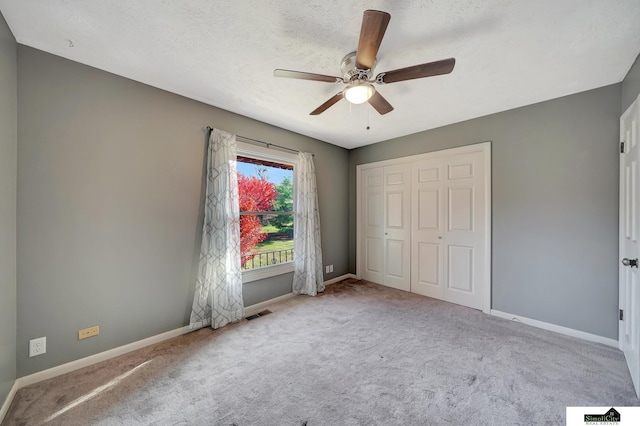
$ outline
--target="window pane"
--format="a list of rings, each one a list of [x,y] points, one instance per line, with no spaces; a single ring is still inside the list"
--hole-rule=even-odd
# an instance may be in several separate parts
[[[241,242],[241,259],[242,269],[247,270],[293,261],[293,214],[280,214],[254,215],[248,214],[240,216]]]
[[[293,261],[293,179],[293,166],[266,160],[239,156],[237,166],[241,217],[240,218],[241,244],[241,262],[243,270],[254,269]],[[244,212],[270,212],[266,214],[253,214]]]
[[[290,213],[293,209],[293,166],[284,164],[243,157],[238,157],[237,167],[238,171],[238,181],[240,200],[240,212],[281,211]]]

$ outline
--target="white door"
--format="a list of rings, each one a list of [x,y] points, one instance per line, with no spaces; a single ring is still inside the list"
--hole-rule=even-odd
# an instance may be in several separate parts
[[[383,167],[363,170],[361,176],[361,200],[362,206],[361,227],[362,231],[361,244],[362,267],[361,270],[362,278],[372,282],[382,284],[384,272],[384,260],[383,256],[384,248],[384,184]]]
[[[415,162],[413,166],[412,253],[412,276],[411,291],[477,309],[485,309],[485,291],[487,244],[487,230],[485,225],[486,187],[484,152],[472,152]]]
[[[412,241],[411,264],[412,271],[411,292],[439,299],[444,299],[444,275],[443,271],[444,259],[443,247],[444,227],[444,192],[443,181],[445,160],[439,158],[419,161],[412,166]]]
[[[384,167],[384,250],[384,275],[382,284],[402,290],[409,291],[411,283],[410,279],[411,221],[411,193],[410,189],[411,181],[411,167],[406,164]]]
[[[410,285],[410,168],[405,165],[373,168],[363,170],[361,175],[362,209],[361,225],[362,233],[361,243],[362,267],[362,278],[369,281],[404,290],[409,291]]]
[[[639,174],[640,152],[639,140],[640,102],[640,96],[622,116],[620,129],[622,145],[620,160],[620,209],[619,230],[620,252],[621,261],[619,275],[619,306],[620,310],[619,333],[619,341],[620,349],[624,352],[637,395],[640,396],[640,276],[637,263],[640,256],[640,245],[638,241],[638,235],[640,224],[640,178]]]

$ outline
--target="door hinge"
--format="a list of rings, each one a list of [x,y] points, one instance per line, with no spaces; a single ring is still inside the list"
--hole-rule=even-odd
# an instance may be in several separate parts
[[[626,142],[622,141],[620,143],[620,153],[625,153],[625,149],[624,148],[625,143]]]
[[[624,320],[624,312],[621,308],[619,311],[619,318],[621,321]]]

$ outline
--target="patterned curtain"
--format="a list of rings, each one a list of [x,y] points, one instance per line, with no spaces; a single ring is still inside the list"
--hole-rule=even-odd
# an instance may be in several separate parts
[[[322,269],[322,258],[319,215],[315,171],[312,154],[308,153],[299,153],[299,163],[296,170],[296,183],[295,187],[296,197],[294,235],[294,274],[292,290],[292,294],[306,294],[314,296],[319,292],[324,291],[324,285]]]
[[[207,151],[206,192],[203,233],[198,275],[189,328],[194,329],[210,325],[214,328],[219,328],[229,323],[242,319],[244,314],[240,252],[239,206],[236,160],[236,136],[213,128],[210,134]]]

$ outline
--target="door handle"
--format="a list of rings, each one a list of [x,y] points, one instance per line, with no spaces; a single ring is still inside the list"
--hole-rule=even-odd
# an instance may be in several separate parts
[[[631,259],[625,258],[620,262],[625,266],[636,267],[637,269],[638,265],[638,259]]]

